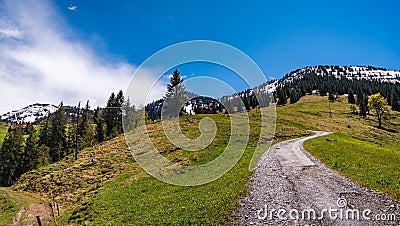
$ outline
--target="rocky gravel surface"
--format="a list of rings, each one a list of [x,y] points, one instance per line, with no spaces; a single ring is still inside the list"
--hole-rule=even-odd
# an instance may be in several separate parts
[[[355,182],[339,174],[319,161],[304,150],[303,144],[305,140],[329,134],[329,132],[314,131],[315,135],[308,137],[278,143],[265,152],[257,167],[249,185],[249,194],[241,201],[240,206],[236,214],[239,218],[233,225],[400,225],[400,203],[383,194],[378,194],[374,191],[366,188]]]

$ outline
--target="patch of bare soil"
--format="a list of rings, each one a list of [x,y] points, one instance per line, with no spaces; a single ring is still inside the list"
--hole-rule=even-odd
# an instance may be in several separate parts
[[[40,218],[42,225],[49,225],[53,220],[53,212],[49,204],[44,201],[36,195],[24,192],[20,192],[14,191],[9,188],[0,188],[7,196],[19,203],[21,207],[16,216],[13,220],[12,226],[20,226],[33,225],[37,225],[37,215]]]

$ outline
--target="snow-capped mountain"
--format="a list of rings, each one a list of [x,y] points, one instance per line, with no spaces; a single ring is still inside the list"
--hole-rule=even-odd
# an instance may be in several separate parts
[[[54,113],[57,109],[58,108],[54,105],[48,104],[42,104],[36,103],[23,108],[19,110],[15,110],[2,115],[1,117],[1,121],[14,122],[19,121],[17,122],[31,123],[35,122],[51,113]]]
[[[284,86],[291,83],[295,80],[299,80],[303,78],[306,74],[314,74],[320,76],[333,76],[336,78],[344,78],[352,80],[367,80],[384,82],[389,83],[400,83],[400,71],[392,70],[370,66],[321,66],[310,66],[303,68],[295,70],[287,74],[279,80],[269,82],[262,85],[254,89],[260,89],[258,90],[268,92],[270,93],[275,91],[278,85]]]
[[[400,83],[400,72],[393,70],[388,70],[384,68],[380,68],[369,66],[312,66],[308,67],[302,68],[291,72],[282,78],[286,81],[284,82],[289,82],[293,79],[301,79],[303,75],[313,73],[320,76],[333,76],[337,78],[346,78],[352,80],[356,79],[359,80],[365,79],[366,80],[373,80],[382,82],[395,83]]]

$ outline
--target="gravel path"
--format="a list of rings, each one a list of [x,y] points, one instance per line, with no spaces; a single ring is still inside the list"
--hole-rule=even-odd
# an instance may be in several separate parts
[[[304,138],[281,142],[273,146],[264,154],[257,167],[249,186],[249,194],[241,201],[240,206],[236,214],[239,218],[233,225],[400,225],[400,203],[385,195],[379,194],[360,185],[337,173],[320,162],[303,149],[303,141],[328,134],[329,132],[314,131],[315,135]]]

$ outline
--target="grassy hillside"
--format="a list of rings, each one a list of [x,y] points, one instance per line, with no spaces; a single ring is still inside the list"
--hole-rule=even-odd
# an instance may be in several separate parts
[[[326,137],[322,137],[312,140],[307,141],[305,144],[305,148],[315,156],[320,159],[325,163],[342,174],[355,180],[371,188],[382,192],[387,193],[400,200],[400,151],[398,150],[352,138],[342,133],[335,133]]]
[[[278,126],[281,121],[287,122],[295,122],[295,124],[300,124],[304,126],[304,128],[314,130],[324,130],[334,132],[340,132],[354,138],[365,141],[396,150],[400,150],[400,113],[393,112],[392,119],[383,123],[384,130],[377,127],[378,123],[375,117],[370,114],[365,120],[356,115],[351,114],[350,107],[346,97],[341,97],[339,101],[329,104],[327,97],[322,97],[315,95],[303,97],[298,103],[292,105],[288,105],[284,107],[278,107],[278,117],[280,121],[278,121]],[[329,107],[330,105],[332,117],[330,117],[330,112]]]
[[[184,187],[169,185],[149,176],[137,165],[129,151],[122,136],[91,149],[86,149],[80,153],[77,161],[68,158],[60,162],[23,175],[14,187],[16,189],[40,193],[49,200],[53,200],[61,205],[61,217],[57,220],[62,224],[90,224],[94,225],[111,224],[152,224],[173,222],[182,224],[188,222],[195,224],[222,224],[232,221],[231,212],[237,208],[239,198],[245,195],[247,182],[251,173],[248,169],[251,158],[258,140],[260,129],[260,117],[256,111],[251,111],[250,116],[251,130],[249,144],[240,162],[228,173],[216,181],[198,187]],[[230,117],[222,113],[218,115],[202,115],[180,118],[180,124],[183,132],[189,137],[195,137],[199,135],[198,125],[201,119],[206,116],[213,118],[217,125],[218,131],[215,139],[205,150],[197,152],[189,152],[178,149],[170,143],[162,133],[161,123],[148,125],[148,133],[161,153],[175,162],[186,165],[196,165],[208,162],[217,157],[224,149],[229,139],[230,129]],[[306,135],[310,132],[288,126],[283,126],[287,129],[281,133],[283,137]]]
[[[378,123],[373,115],[369,115],[365,120],[356,115],[352,115],[348,104],[346,98],[341,98],[339,102],[329,103],[326,97],[312,96],[306,96],[301,99],[299,103],[278,108],[278,115],[281,120],[286,121],[294,121],[305,126],[306,129],[317,130],[323,130],[337,132],[327,137],[323,137],[307,141],[305,144],[306,149],[329,166],[342,174],[347,176],[373,189],[389,194],[400,201],[400,114],[392,111],[392,118],[383,124],[384,130],[377,127]],[[329,104],[331,109],[331,116],[330,118]]]
[[[26,174],[15,184],[14,189],[38,193],[50,202],[53,198],[60,205],[61,217],[57,219],[60,224],[123,225],[168,224],[226,224],[233,220],[231,213],[238,207],[238,200],[247,193],[246,185],[251,174],[248,168],[250,160],[257,142],[260,129],[260,120],[257,113],[252,110],[250,119],[251,125],[250,139],[243,157],[233,169],[217,180],[201,186],[187,187],[168,185],[146,174],[134,160],[128,149],[122,136],[98,146],[83,150],[76,161],[70,158]],[[385,125],[386,130],[378,129],[376,120],[370,117],[366,120],[350,114],[350,108],[346,101],[331,103],[331,118],[327,97],[307,96],[295,104],[277,108],[278,120],[276,138],[280,140],[293,138],[310,134],[307,129],[341,132],[328,139],[335,141],[330,153],[319,153],[319,147],[327,142],[325,137],[317,143],[307,147],[312,153],[341,172],[369,186],[374,187],[367,181],[375,180],[374,173],[365,168],[349,168],[344,161],[354,162],[362,166],[375,162],[371,168],[384,170],[393,172],[381,183],[396,183],[399,178],[400,161],[395,161],[399,148],[400,138],[398,133],[400,122],[400,115]],[[159,123],[148,125],[148,133],[164,155],[175,162],[188,165],[196,165],[208,162],[220,154],[229,138],[230,130],[230,122],[228,116],[221,115],[207,115],[214,119],[218,127],[217,138],[206,150],[199,152],[188,152],[175,148],[166,138]],[[184,133],[191,138],[199,135],[198,124],[204,115],[180,118],[180,124]],[[373,159],[360,158],[360,149],[377,148],[378,152],[370,151],[369,154],[374,154]],[[342,151],[354,158],[338,158],[330,164],[329,159],[340,152],[332,151],[344,147]],[[397,187],[380,190],[392,194]],[[361,146],[353,149],[349,143]],[[353,173],[360,169],[364,170],[357,174]],[[365,163],[358,163],[362,159]],[[342,167],[335,168],[335,164]],[[386,164],[390,168],[383,168]]]

